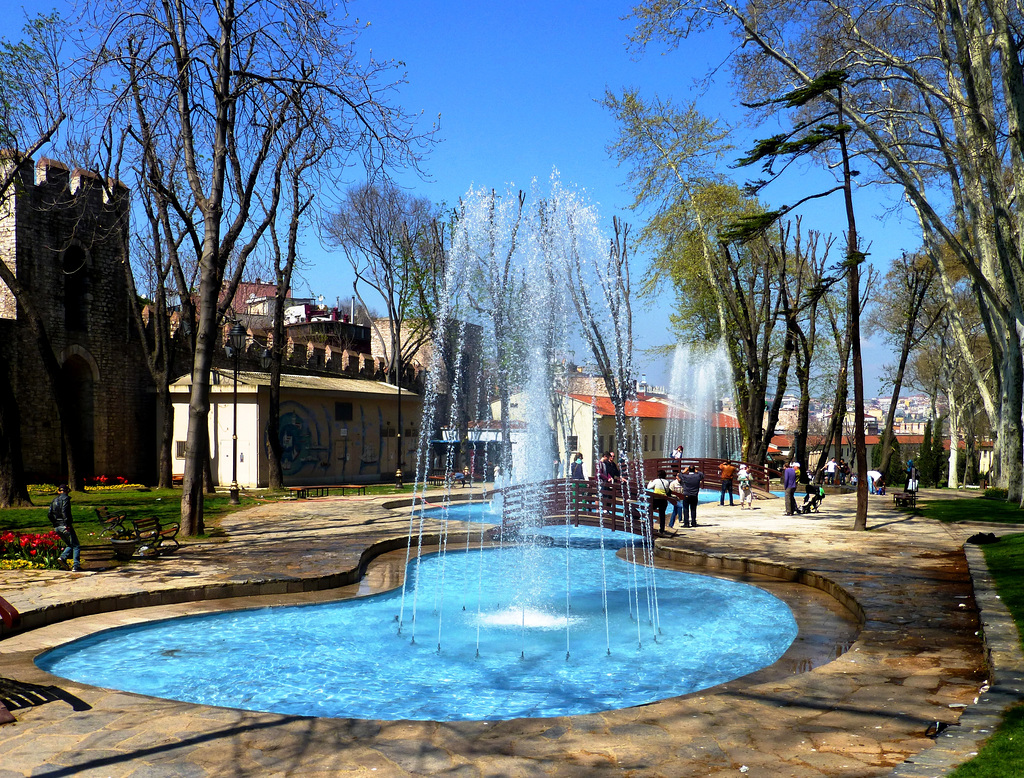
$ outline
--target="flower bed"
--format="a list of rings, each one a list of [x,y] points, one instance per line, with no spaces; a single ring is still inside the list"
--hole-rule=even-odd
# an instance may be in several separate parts
[[[36,534],[24,534],[13,532],[2,532],[0,536],[0,569],[54,569],[58,567],[57,559],[64,546],[55,532]]]

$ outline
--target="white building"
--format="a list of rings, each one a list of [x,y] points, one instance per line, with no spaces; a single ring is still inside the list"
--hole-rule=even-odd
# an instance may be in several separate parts
[[[403,450],[402,464],[408,478],[415,464],[421,414],[421,397],[404,389],[400,392],[402,433],[398,433],[399,389],[391,384],[354,378],[282,375],[279,428],[277,432],[283,446],[282,465],[286,485],[335,484],[391,480],[399,464],[399,441]],[[266,487],[269,475],[267,415],[269,407],[270,376],[266,373],[239,371],[237,393],[237,481],[243,487]],[[226,486],[232,482],[233,372],[214,369],[209,424],[213,478],[217,485]],[[174,416],[174,471],[183,472],[188,422],[191,375],[186,375],[172,385]]]

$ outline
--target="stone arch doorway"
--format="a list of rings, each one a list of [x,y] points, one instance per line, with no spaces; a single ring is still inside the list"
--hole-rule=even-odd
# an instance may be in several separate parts
[[[66,359],[61,368],[61,381],[67,392],[70,418],[62,420],[64,424],[69,426],[73,438],[79,441],[77,465],[78,472],[86,477],[95,475],[95,381],[93,368],[86,359],[74,353]],[[66,461],[66,450],[62,439],[62,472]]]

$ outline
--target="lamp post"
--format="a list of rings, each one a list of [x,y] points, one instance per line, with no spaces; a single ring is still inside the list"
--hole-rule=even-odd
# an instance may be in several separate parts
[[[245,345],[247,334],[245,328],[237,321],[229,331],[227,344],[225,349],[228,356],[233,359],[233,419],[232,442],[232,480],[230,488],[230,504],[239,505],[239,489],[237,481],[237,380],[240,354]]]

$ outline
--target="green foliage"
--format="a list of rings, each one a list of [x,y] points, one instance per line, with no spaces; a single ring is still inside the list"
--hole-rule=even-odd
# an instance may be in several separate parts
[[[784,214],[786,210],[772,210],[742,216],[725,226],[719,234],[720,241],[728,242],[745,243],[757,237],[764,235],[771,226]]]
[[[1008,501],[1008,491],[1006,488],[996,487],[989,487],[984,490],[983,494],[983,498],[993,500],[1004,501]]]
[[[890,486],[906,482],[906,471],[901,452],[901,448],[897,439],[894,436],[890,447],[892,454],[890,458],[887,470],[883,475],[885,483]],[[882,446],[879,444],[872,447],[871,462],[873,468],[878,469],[881,465],[883,453]]]
[[[932,469],[930,473],[931,483],[936,486],[942,486],[947,483],[948,465],[948,455],[944,447],[944,443],[942,433],[944,417],[940,417],[936,423],[932,437],[932,448],[931,465]]]
[[[922,487],[935,487],[934,475],[935,469],[934,454],[934,450],[932,442],[932,423],[930,419],[926,424],[922,443],[919,449],[918,456],[916,462],[921,478],[920,479]]]
[[[25,149],[55,120],[54,109],[50,102],[60,93],[56,64],[52,60],[57,41],[63,34],[63,23],[57,13],[38,15],[29,19],[22,30],[24,40],[16,43],[5,39],[0,40],[0,148]]]

